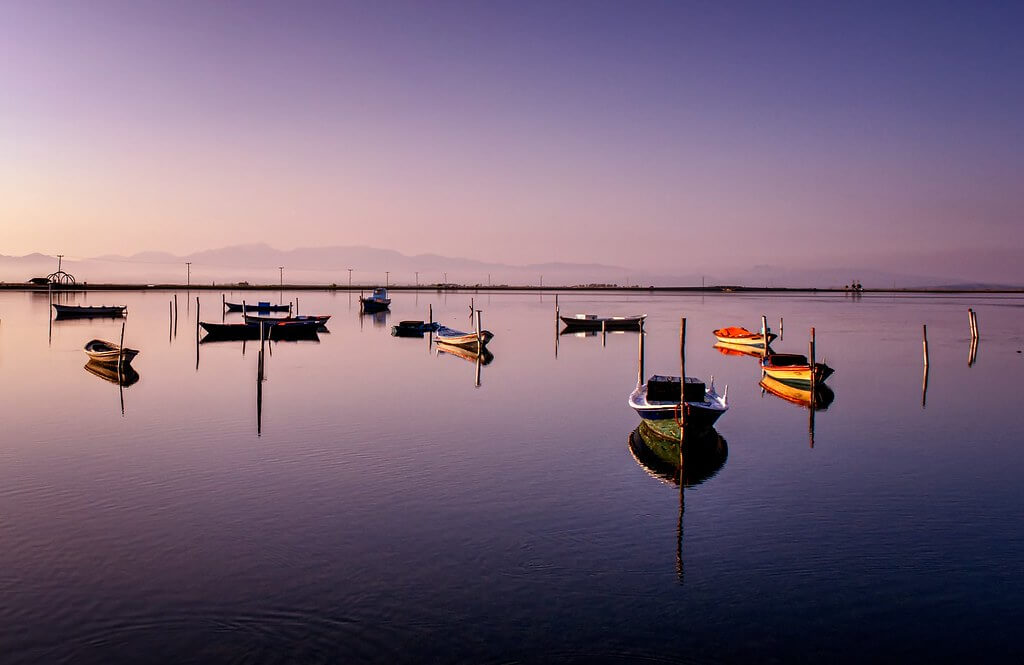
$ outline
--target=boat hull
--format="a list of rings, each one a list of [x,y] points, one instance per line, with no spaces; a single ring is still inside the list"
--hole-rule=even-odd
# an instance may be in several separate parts
[[[759,348],[764,349],[766,346],[765,340],[766,336],[761,333],[749,331],[743,328],[724,328],[713,331],[713,334],[720,343],[736,346],[742,346]],[[769,344],[778,337],[774,333],[769,332],[767,335],[767,343]]]
[[[360,298],[360,302],[362,311],[369,313],[381,312],[389,309],[391,303],[390,299],[384,300],[378,300],[370,298]]]
[[[766,376],[788,386],[804,390],[809,390],[811,385],[811,367],[808,365],[779,367],[767,365],[762,365],[762,370]],[[823,364],[815,364],[814,371],[815,383],[821,384],[835,371]]]
[[[73,306],[52,304],[57,318],[61,319],[68,318],[82,318],[119,317],[123,317],[127,306]]]
[[[745,356],[759,358],[763,358],[765,354],[764,346],[759,347],[743,344],[735,344],[728,342],[717,341],[713,347],[724,355],[741,356]]]
[[[817,411],[826,410],[834,399],[834,393],[829,387],[823,384],[818,384],[812,398],[812,394],[809,385],[805,388],[796,387],[777,380],[766,375],[759,384],[764,390],[788,402],[807,408],[813,408]]]
[[[567,329],[572,330],[639,330],[647,315],[636,315],[634,316],[610,317],[582,318],[561,316],[559,317]]]
[[[677,429],[680,415],[679,402],[648,402],[647,397],[647,384],[640,384],[628,398],[628,403],[644,421],[648,421],[658,428],[674,425]],[[688,431],[698,432],[711,428],[728,409],[725,398],[715,393],[713,387],[705,391],[704,401],[685,401],[686,409],[685,420]]]
[[[130,364],[133,359],[139,354],[138,350],[127,348],[122,348],[115,344],[101,340],[92,340],[86,344],[84,349],[91,362],[99,364],[115,365],[119,362],[123,365]]]
[[[485,346],[493,337],[493,333],[486,330],[481,331],[479,341],[475,332],[473,333],[453,334],[445,333],[445,327],[439,327],[435,339],[438,344],[442,344],[475,350],[480,346]]]

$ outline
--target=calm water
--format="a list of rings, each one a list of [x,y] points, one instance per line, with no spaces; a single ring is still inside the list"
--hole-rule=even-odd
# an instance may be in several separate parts
[[[629,448],[638,420],[625,401],[636,380],[637,334],[561,338],[556,345],[551,295],[396,293],[389,319],[360,318],[355,296],[300,292],[300,311],[334,315],[319,343],[274,343],[259,391],[255,343],[195,344],[195,294],[179,293],[177,335],[169,329],[167,292],[73,295],[72,303],[129,304],[125,344],[139,350],[137,382],[124,389],[84,370],[83,344],[94,337],[118,341],[119,321],[50,321],[46,294],[0,293],[0,658],[4,663],[220,662],[442,662],[446,663],[1020,661],[1024,654],[1018,628],[1024,620],[1024,413],[1020,391],[1024,362],[1024,299],[981,297],[562,296],[561,312],[648,313],[646,372],[678,373],[678,317],[688,317],[687,372],[728,386],[731,409],[717,425],[723,442],[710,458],[688,460],[682,491],[671,469]],[[756,359],[723,355],[712,348],[711,330],[730,323],[755,328],[762,313],[786,326],[775,350],[807,353],[808,327],[817,327],[818,351],[837,372],[828,380],[836,399],[815,417],[812,448],[808,409],[761,392]],[[493,361],[477,370],[476,363],[428,349],[428,339],[394,339],[390,324],[427,316],[467,330],[471,296],[493,333]],[[969,368],[968,306],[977,308],[982,336],[975,364]],[[931,362],[922,406],[921,323],[928,323]],[[220,320],[220,293],[200,293],[203,320]]]

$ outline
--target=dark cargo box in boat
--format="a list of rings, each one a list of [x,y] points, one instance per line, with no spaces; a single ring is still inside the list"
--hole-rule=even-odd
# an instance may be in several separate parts
[[[647,399],[651,401],[660,401],[679,402],[680,382],[678,377],[653,376],[648,382]],[[704,402],[706,389],[704,382],[692,377],[687,377],[685,387],[685,402]]]

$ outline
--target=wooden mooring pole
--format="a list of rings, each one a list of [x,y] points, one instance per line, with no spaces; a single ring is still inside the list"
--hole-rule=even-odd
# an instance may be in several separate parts
[[[638,386],[643,384],[644,380],[644,336],[644,324],[641,320],[638,347]]]
[[[686,382],[685,363],[686,318],[682,316],[680,326],[680,350],[680,400],[679,415],[680,437],[680,444],[683,444],[684,435],[684,431],[686,424],[686,413],[685,386]]]
[[[816,389],[816,378],[817,374],[816,367],[816,339],[815,328],[811,327],[810,331],[809,352],[810,384],[810,389],[812,397],[812,405],[813,403],[813,396]]]

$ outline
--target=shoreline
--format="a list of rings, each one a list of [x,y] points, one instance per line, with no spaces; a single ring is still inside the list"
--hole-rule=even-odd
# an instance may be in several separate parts
[[[1024,294],[1024,288],[1008,289],[885,288],[852,290],[840,288],[796,287],[756,287],[732,285],[726,286],[578,286],[494,286],[453,284],[433,285],[391,285],[387,287],[391,291],[420,292],[471,292],[578,293],[637,294],[641,293],[746,294],[840,294],[858,297],[867,294]],[[71,285],[52,285],[44,286],[20,283],[0,283],[0,291],[53,292],[121,291],[320,291],[365,292],[378,288],[379,284],[357,285],[315,284],[242,284],[234,283],[194,284],[86,283]]]

